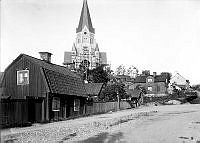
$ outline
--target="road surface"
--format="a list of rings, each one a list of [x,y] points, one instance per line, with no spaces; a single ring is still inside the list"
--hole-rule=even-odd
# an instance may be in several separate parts
[[[120,142],[125,143],[163,143],[187,143],[189,142],[200,143],[200,104],[196,105],[187,104],[185,105],[177,105],[163,106],[159,106],[151,107],[158,112],[149,116],[140,117],[140,118],[136,120],[132,120],[118,125],[110,129],[101,132],[96,134],[92,134],[89,138],[82,137],[74,138],[70,141],[65,142],[72,142],[92,143],[96,142],[101,143],[101,142],[106,143]]]

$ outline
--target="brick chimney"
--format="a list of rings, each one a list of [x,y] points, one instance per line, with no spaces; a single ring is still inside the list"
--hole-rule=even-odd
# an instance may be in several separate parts
[[[48,62],[46,63],[51,63],[51,57],[52,53],[46,52],[40,52],[39,51],[40,57],[42,60]]]
[[[153,77],[154,77],[158,74],[156,72],[153,72]]]

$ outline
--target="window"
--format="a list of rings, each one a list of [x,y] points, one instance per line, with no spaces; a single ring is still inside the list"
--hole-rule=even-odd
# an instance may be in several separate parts
[[[93,38],[90,38],[90,43],[93,44]]]
[[[53,97],[52,104],[52,111],[60,111],[60,98],[58,97]]]
[[[24,85],[29,84],[29,70],[19,70],[21,71],[17,71],[17,85]]]
[[[84,37],[83,40],[84,43],[88,42],[88,41],[87,37]]]
[[[78,39],[78,43],[80,43],[80,39]]]
[[[74,102],[74,111],[79,111],[80,109],[80,100],[79,99],[75,99]]]
[[[148,82],[153,82],[153,79],[152,78],[148,78],[147,81]]]
[[[150,85],[148,88],[148,91],[152,91],[152,87]]]

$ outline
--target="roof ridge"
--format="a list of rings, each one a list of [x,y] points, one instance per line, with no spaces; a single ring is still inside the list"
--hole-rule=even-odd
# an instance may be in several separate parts
[[[59,65],[52,63],[48,63],[42,60],[31,56],[23,53],[22,53],[14,60],[13,61],[6,69],[6,70],[16,61],[20,58],[24,56],[25,57],[31,60],[33,61],[31,62],[33,62],[39,66],[53,71],[57,71],[57,72],[62,73],[67,72],[68,72],[69,75],[74,77],[78,77],[79,79],[79,76],[75,73],[74,73],[67,68],[67,67]],[[57,68],[55,67],[62,68],[62,70],[63,70],[65,71],[61,72],[61,70],[60,68],[59,72],[58,69],[53,69],[55,68]],[[64,74],[66,75],[68,73]],[[51,65],[51,69],[50,67]],[[36,60],[38,61],[35,61]]]

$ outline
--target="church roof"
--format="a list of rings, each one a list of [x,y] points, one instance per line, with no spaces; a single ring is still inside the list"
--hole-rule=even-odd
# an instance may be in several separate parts
[[[72,56],[71,58],[72,52],[64,52],[64,63],[62,64],[72,63]]]
[[[106,52],[100,52],[101,62],[101,64],[107,64],[107,56]]]
[[[77,49],[75,45],[76,44],[73,44],[72,49],[72,51],[75,51],[77,55]]]
[[[76,29],[76,33],[81,32],[84,27],[87,26],[87,27],[91,33],[95,33],[95,29],[93,28],[91,19],[88,6],[87,1],[88,0],[84,0],[83,3],[82,11],[81,12],[81,16],[79,22],[78,28]]]

